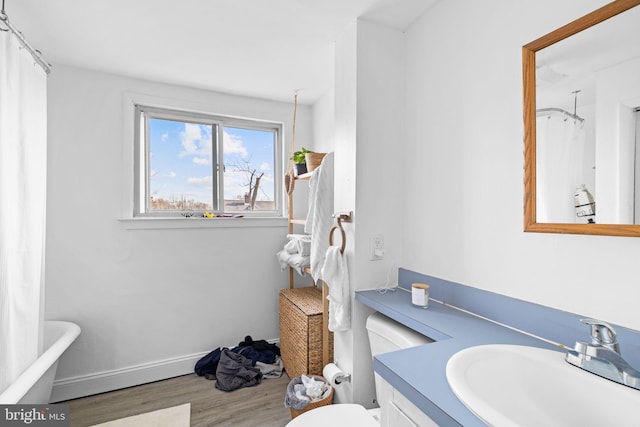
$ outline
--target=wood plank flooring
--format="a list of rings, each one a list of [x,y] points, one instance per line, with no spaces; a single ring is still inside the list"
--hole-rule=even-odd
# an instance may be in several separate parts
[[[215,382],[192,374],[143,385],[63,402],[70,404],[70,427],[84,427],[129,416],[191,402],[191,427],[227,426],[240,427],[284,427],[291,419],[289,409],[284,407],[284,398],[289,379],[285,372],[280,379],[265,379],[257,386],[244,388],[229,392],[222,391],[215,388]]]

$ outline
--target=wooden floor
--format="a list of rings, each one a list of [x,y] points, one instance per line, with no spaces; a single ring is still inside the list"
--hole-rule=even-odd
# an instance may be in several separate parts
[[[290,378],[284,373],[280,379],[264,379],[258,386],[243,388],[228,393],[215,388],[215,382],[193,374],[120,390],[63,402],[70,405],[70,427],[84,427],[129,416],[187,403],[191,403],[191,426],[282,427],[291,420],[289,409],[284,407],[284,398],[286,389]]]

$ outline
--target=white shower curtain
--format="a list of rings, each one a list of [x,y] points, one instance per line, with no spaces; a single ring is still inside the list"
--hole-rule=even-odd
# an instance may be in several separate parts
[[[574,200],[575,189],[585,183],[584,164],[585,140],[585,133],[581,122],[566,118],[562,115],[554,115],[537,117],[536,138],[536,146],[537,222],[566,223],[576,223]]]
[[[6,31],[0,31],[0,392],[6,389],[37,357],[40,350],[43,320],[43,296],[46,177],[46,92],[47,76],[43,69],[35,63],[29,52],[23,49],[14,35]]]

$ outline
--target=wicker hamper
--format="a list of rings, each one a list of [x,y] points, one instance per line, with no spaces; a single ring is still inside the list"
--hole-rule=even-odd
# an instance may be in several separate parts
[[[285,370],[291,379],[301,375],[322,375],[323,366],[322,355],[322,311],[323,307],[322,300],[322,291],[315,287],[297,288],[280,290],[279,301],[280,348]],[[329,360],[333,360],[333,333],[329,333]]]

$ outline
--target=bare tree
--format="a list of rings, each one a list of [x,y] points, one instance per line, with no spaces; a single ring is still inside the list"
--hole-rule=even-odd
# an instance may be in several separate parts
[[[250,205],[249,206],[250,210],[254,210],[256,200],[261,178],[264,174],[264,172],[257,176],[255,170],[251,171],[251,176],[249,186],[249,193],[251,197]],[[255,182],[254,180],[255,177]]]
[[[260,181],[264,174],[264,172],[258,173],[256,169],[251,169],[250,159],[246,160],[242,160],[245,165],[241,165],[239,162],[235,162],[231,165],[236,172],[244,172],[248,182],[244,185],[249,189],[244,195],[245,201],[248,205],[247,210],[254,210],[258,192],[260,188]]]

